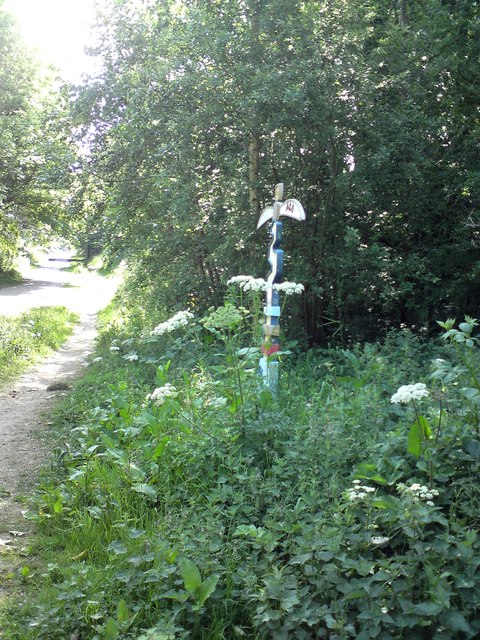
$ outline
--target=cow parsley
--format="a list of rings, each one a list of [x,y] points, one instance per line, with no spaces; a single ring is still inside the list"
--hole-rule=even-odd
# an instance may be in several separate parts
[[[417,383],[412,385],[406,385],[402,386],[398,389],[396,393],[391,396],[391,403],[402,404],[406,404],[410,402],[410,401],[419,400],[422,398],[429,396],[429,392],[426,388],[425,384],[421,383]]]
[[[287,297],[288,296],[296,294],[301,294],[304,290],[304,285],[299,283],[290,282],[286,281],[286,282],[272,285],[274,289],[284,293]]]
[[[168,398],[174,398],[178,396],[178,392],[174,386],[167,382],[164,386],[157,388],[150,394],[146,395],[146,400],[152,401],[156,406],[160,406],[164,404]]]
[[[188,311],[180,311],[168,320],[158,325],[151,331],[151,335],[158,336],[164,335],[166,333],[170,333],[183,326],[188,325],[190,319],[194,317],[193,314]]]

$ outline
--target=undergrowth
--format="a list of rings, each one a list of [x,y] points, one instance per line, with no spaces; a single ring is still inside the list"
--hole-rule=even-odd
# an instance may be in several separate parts
[[[0,271],[0,288],[10,286],[21,283],[23,279],[22,275],[17,271],[13,269],[6,271]]]
[[[250,338],[256,322],[249,311],[231,301],[199,322],[179,314],[155,328],[136,314],[122,315],[118,309],[104,316],[102,334],[89,370],[56,414],[57,446],[55,467],[39,489],[28,516],[38,522],[37,549],[44,554],[44,565],[29,577],[35,592],[27,608],[13,608],[7,618],[12,640],[81,638],[85,640],[276,639],[458,639],[478,637],[480,581],[479,502],[478,474],[480,467],[478,345],[475,320],[468,319],[456,329],[452,320],[443,324],[445,340],[429,344],[406,332],[391,333],[382,344],[368,344],[347,349],[312,350],[281,355],[283,371],[277,398],[260,386],[256,371],[258,350]]]
[[[58,349],[71,334],[79,316],[64,307],[37,307],[14,317],[0,316],[0,386],[13,377],[23,371],[40,357],[46,355],[49,351]]]

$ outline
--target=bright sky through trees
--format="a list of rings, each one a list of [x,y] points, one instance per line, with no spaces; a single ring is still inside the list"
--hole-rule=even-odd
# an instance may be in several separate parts
[[[73,82],[80,82],[84,73],[92,73],[95,68],[94,60],[85,54],[84,48],[94,41],[91,29],[95,16],[94,0],[5,0],[3,7],[7,11],[14,15],[18,21],[22,36],[28,47],[35,50],[38,58],[46,64],[53,65],[59,69],[64,79]]]

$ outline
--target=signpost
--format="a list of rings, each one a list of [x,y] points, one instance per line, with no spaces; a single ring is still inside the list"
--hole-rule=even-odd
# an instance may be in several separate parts
[[[289,199],[282,203],[284,185],[281,183],[276,185],[273,206],[266,207],[260,216],[257,226],[257,230],[268,221],[273,220],[270,232],[272,239],[269,249],[268,258],[271,268],[267,281],[266,297],[264,310],[265,320],[263,327],[263,343],[261,348],[263,355],[259,363],[259,374],[263,377],[264,386],[270,389],[272,393],[276,394],[278,386],[278,361],[270,357],[280,351],[280,316],[281,312],[280,297],[280,291],[274,286],[282,282],[284,258],[283,250],[280,248],[282,240],[283,222],[278,219],[283,215],[301,221],[306,219],[305,212],[300,202],[294,199]]]

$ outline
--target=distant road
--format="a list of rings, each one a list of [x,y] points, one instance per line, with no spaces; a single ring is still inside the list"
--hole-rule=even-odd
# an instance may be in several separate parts
[[[33,307],[44,306],[64,306],[80,314],[94,314],[107,305],[112,297],[118,285],[118,280],[113,278],[105,278],[93,272],[79,274],[66,271],[62,271],[62,267],[68,266],[68,262],[50,261],[46,257],[39,268],[25,268],[21,271],[26,281],[20,284],[0,289],[0,315],[15,316]]]

